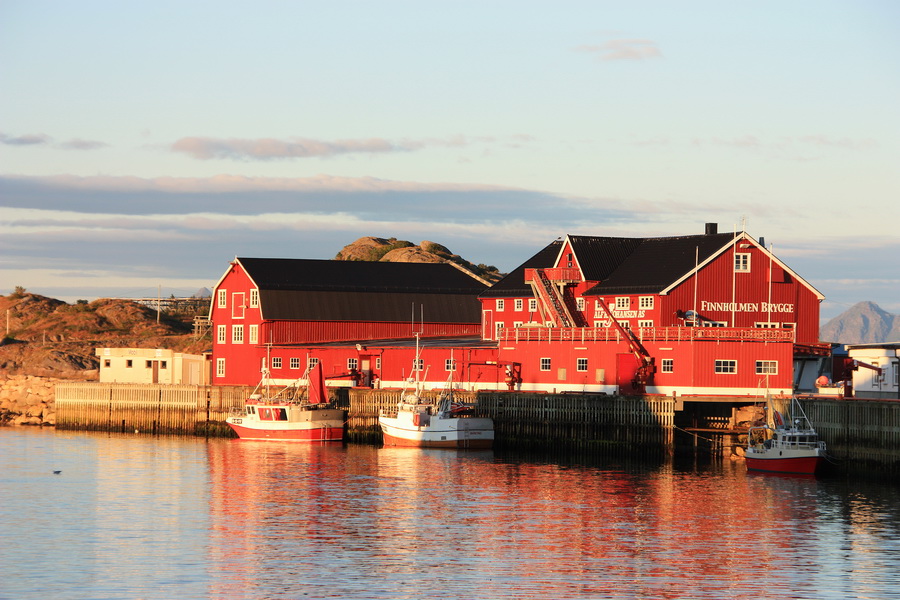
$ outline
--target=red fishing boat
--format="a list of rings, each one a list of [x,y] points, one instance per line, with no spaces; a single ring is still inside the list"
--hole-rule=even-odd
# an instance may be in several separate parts
[[[328,401],[321,366],[318,362],[307,374],[307,397],[302,397],[300,385],[287,386],[274,394],[268,394],[267,372],[241,410],[235,412],[226,419],[226,423],[234,430],[241,439],[317,442],[322,441],[342,441],[344,431],[344,411],[333,407]],[[260,393],[264,388],[267,393]]]

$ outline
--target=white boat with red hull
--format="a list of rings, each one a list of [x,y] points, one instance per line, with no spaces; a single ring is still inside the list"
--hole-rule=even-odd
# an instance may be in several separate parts
[[[748,470],[796,474],[813,474],[820,468],[826,457],[826,444],[820,441],[816,432],[796,398],[792,398],[788,417],[776,410],[772,411],[772,427],[768,423],[758,427],[751,427],[748,431],[748,444],[745,455]]]
[[[474,405],[456,402],[453,396],[452,373],[445,388],[437,401],[425,398],[419,376],[421,365],[419,350],[419,337],[417,333],[416,340],[416,371],[415,386],[412,392],[403,393],[396,409],[380,412],[378,420],[383,436],[383,443],[387,446],[398,446],[432,448],[463,448],[484,449],[493,447],[494,431],[492,418],[474,417]]]
[[[463,448],[484,449],[492,447],[494,438],[493,420],[488,418],[470,416],[475,407],[452,402],[452,396],[445,394],[436,402],[423,400],[420,394],[414,393],[404,397],[397,407],[396,411],[383,411],[379,417],[385,446],[396,446],[446,448]]]
[[[342,441],[344,432],[344,411],[333,407],[328,401],[320,365],[318,364],[308,374],[307,398],[298,398],[300,386],[289,386],[274,394],[258,393],[267,379],[264,373],[263,380],[250,396],[242,410],[236,411],[225,420],[241,439],[316,442]]]

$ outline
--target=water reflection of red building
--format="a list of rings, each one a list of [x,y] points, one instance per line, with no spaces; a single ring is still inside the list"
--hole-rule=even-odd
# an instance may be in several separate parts
[[[748,476],[740,465],[724,464],[722,473],[704,476],[666,466],[639,472],[553,464],[498,461],[491,451],[465,452],[359,446],[329,447],[263,442],[224,442],[210,445],[213,529],[226,543],[212,547],[228,549],[212,558],[219,567],[234,574],[230,585],[254,586],[265,570],[290,560],[298,581],[306,580],[318,565],[327,564],[342,571],[334,593],[361,577],[385,592],[420,589],[420,597],[432,596],[444,586],[472,585],[479,597],[620,597],[625,596],[682,597],[703,590],[733,597],[750,597],[761,581],[776,576],[805,541],[804,525],[815,517],[797,513],[789,499],[815,489],[815,480]]]

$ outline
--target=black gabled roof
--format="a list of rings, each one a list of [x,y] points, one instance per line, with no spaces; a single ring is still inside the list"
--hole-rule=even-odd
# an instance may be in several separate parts
[[[405,322],[421,318],[430,323],[479,323],[481,319],[481,306],[476,297],[487,287],[483,283],[450,265],[442,263],[405,263],[263,258],[236,258],[257,287],[263,318],[267,320],[352,321]]]
[[[486,288],[485,284],[446,263],[408,263],[269,258],[236,258],[260,290],[316,291],[438,293],[447,294],[478,294]]]
[[[613,272],[590,290],[586,291],[585,295],[624,294],[631,293],[659,293],[691,272],[697,264],[701,264],[711,256],[733,241],[736,235],[732,233],[723,233],[674,237],[646,238],[640,240],[640,244],[623,260]]]
[[[553,267],[563,243],[561,240],[556,240],[523,263],[481,294],[479,298],[500,297],[516,297],[529,296],[533,293],[530,285],[525,283],[524,274],[526,268],[548,268]]]
[[[567,236],[585,280],[601,282],[587,291],[584,295],[600,295],[612,293],[659,293],[694,269],[699,250],[699,264],[734,240],[734,233],[723,233],[673,237],[631,238],[588,236]],[[478,297],[482,298],[531,296],[533,292],[524,279],[525,268],[552,268],[555,264],[565,240],[558,239],[547,246]]]
[[[590,281],[602,281],[609,277],[622,263],[644,240],[643,238],[628,238],[585,236],[568,236],[585,280]]]

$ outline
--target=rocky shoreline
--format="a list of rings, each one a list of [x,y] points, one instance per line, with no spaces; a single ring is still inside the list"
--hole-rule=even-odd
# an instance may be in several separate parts
[[[56,421],[55,398],[55,385],[63,379],[25,375],[12,375],[0,380],[0,425],[19,426],[55,426]]]

